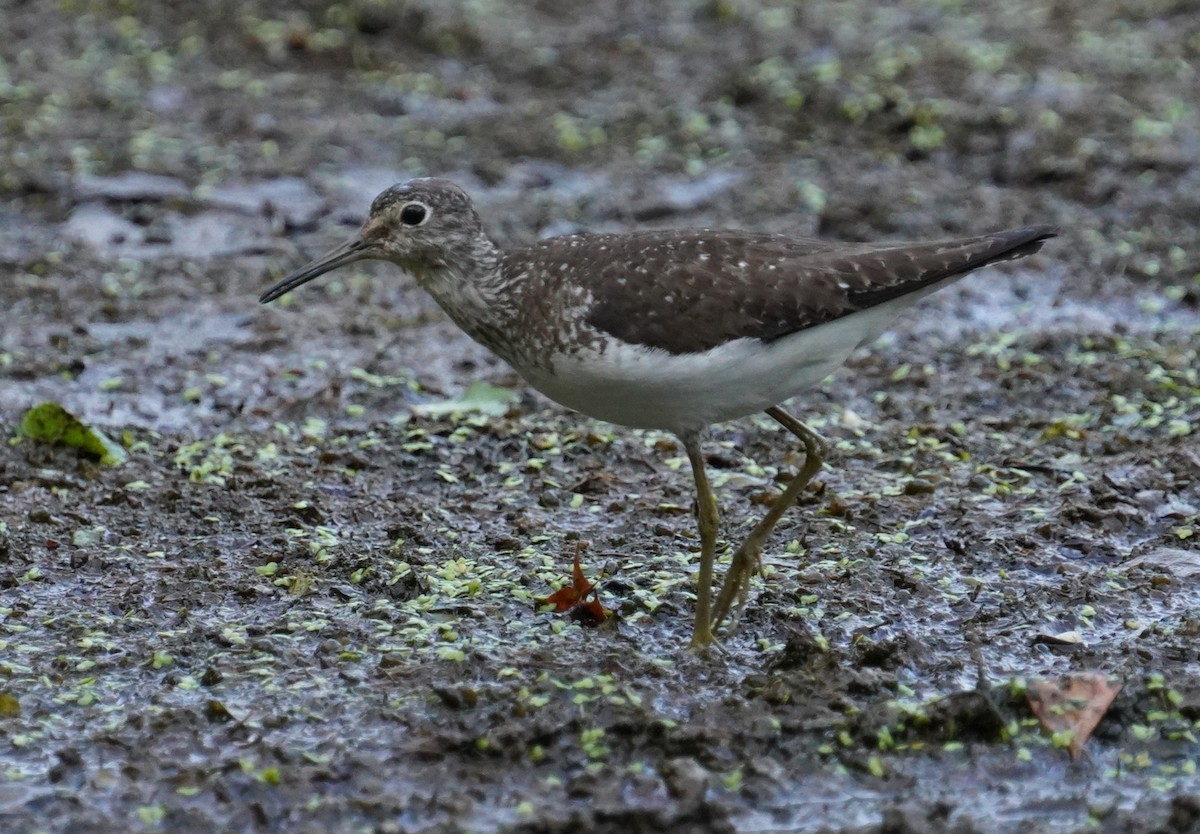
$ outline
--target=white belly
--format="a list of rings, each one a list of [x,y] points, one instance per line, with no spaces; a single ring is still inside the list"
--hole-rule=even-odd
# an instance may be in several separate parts
[[[699,430],[708,425],[749,415],[785,401],[828,376],[859,346],[873,341],[900,311],[917,300],[910,295],[862,312],[767,343],[752,339],[738,339],[702,354],[671,355],[662,350],[612,343],[604,352],[554,358],[553,372],[527,371],[525,376],[532,386],[558,403],[593,417],[630,427],[663,429],[679,433]]]

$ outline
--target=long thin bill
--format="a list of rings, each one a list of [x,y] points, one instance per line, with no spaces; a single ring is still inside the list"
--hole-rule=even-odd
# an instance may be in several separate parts
[[[355,237],[285,277],[262,294],[259,299],[260,303],[268,303],[298,287],[328,272],[345,265],[370,257],[366,251],[362,239]]]

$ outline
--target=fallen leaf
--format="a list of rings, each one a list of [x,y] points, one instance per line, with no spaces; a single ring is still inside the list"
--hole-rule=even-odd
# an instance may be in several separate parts
[[[480,382],[474,382],[457,398],[436,402],[418,404],[411,406],[411,411],[419,416],[436,417],[467,413],[481,413],[491,416],[499,417],[505,415],[515,401],[519,399],[519,394],[515,390],[494,386]]]
[[[536,600],[537,606],[554,605],[554,612],[561,613],[569,610],[579,601],[579,595],[577,590],[571,586],[565,586],[546,597]]]
[[[224,703],[217,699],[209,699],[205,706],[206,717],[213,722],[220,722],[236,720],[234,716],[225,705]]]
[[[572,619],[586,626],[596,626],[602,623],[607,619],[609,613],[596,597],[588,601],[580,601],[570,610],[569,615]]]
[[[607,619],[609,613],[594,595],[590,602],[585,599],[590,594],[595,595],[598,589],[595,585],[588,581],[584,575],[581,564],[582,545],[578,545],[574,556],[572,572],[572,584],[563,587],[544,598],[536,600],[537,606],[553,605],[556,613],[570,612],[570,616],[584,625],[597,625]]]
[[[1075,645],[1082,645],[1084,642],[1082,637],[1078,631],[1070,630],[1054,633],[1048,632],[1036,634],[1032,641],[1035,644],[1056,645],[1060,646]]]
[[[581,601],[594,587],[584,576],[580,562],[582,548],[578,547],[575,553],[572,572],[572,584],[561,588],[544,598],[537,600],[539,606],[553,604],[556,612],[561,613],[569,610]]]
[[[1122,686],[1109,684],[1106,676],[1100,673],[1072,673],[1056,681],[1036,680],[1030,682],[1027,689],[1027,699],[1031,710],[1048,732],[1055,733],[1067,732],[1071,734],[1068,749],[1073,761],[1078,759],[1084,746]]]
[[[6,692],[0,692],[0,717],[12,717],[20,715],[21,710],[18,698],[10,693]]]
[[[117,465],[128,459],[125,450],[98,429],[87,425],[56,402],[44,402],[30,408],[22,418],[21,429],[22,434],[37,441],[74,447],[99,458],[102,464]]]

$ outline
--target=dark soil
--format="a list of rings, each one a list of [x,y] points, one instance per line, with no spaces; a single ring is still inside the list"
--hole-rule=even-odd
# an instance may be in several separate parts
[[[1200,828],[1200,443],[1200,123],[1196,101],[1200,12],[1186,0],[1073,3],[497,2],[319,2],[76,0],[51,4],[3,0],[0,57],[0,737],[0,828],[2,832],[425,832],[429,831],[1184,832]],[[507,244],[577,229],[718,225],[856,239],[922,239],[1041,222],[1064,229],[1037,257],[983,273],[929,300],[793,408],[835,445],[829,466],[778,530],[728,651],[699,658],[688,653],[697,545],[686,456],[673,438],[597,424],[527,393],[515,375],[456,330],[411,280],[387,265],[342,271],[266,309],[255,296],[287,270],[343,238],[386,184],[436,172],[469,188],[496,239]],[[729,542],[741,539],[798,461],[789,438],[764,417],[715,427],[708,448]],[[1103,672],[1122,689],[1076,763],[1029,711],[1025,682],[1080,671]],[[129,462],[106,467],[76,450],[18,437],[24,411],[54,400],[125,445]],[[537,609],[536,600],[568,581],[575,552],[615,616],[597,628]]]

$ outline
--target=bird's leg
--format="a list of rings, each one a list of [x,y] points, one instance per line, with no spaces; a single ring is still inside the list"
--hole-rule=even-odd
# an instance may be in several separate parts
[[[694,629],[691,644],[692,649],[703,649],[713,642],[711,606],[712,602],[712,588],[718,527],[718,513],[716,500],[708,480],[699,434],[694,433],[680,436],[690,461],[696,487],[698,512],[698,522],[701,544],[701,560],[696,592],[697,598]]]
[[[739,608],[745,604],[750,573],[759,565],[761,553],[764,543],[783,514],[797,501],[800,494],[822,466],[828,445],[821,437],[778,406],[767,408],[766,413],[799,438],[805,446],[805,457],[803,466],[735,553],[714,608],[711,626],[714,631],[725,621],[736,598],[739,602]]]

